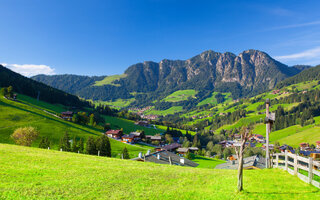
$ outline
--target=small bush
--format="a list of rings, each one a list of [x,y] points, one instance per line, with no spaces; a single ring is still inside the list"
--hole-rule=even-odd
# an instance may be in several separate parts
[[[15,142],[16,144],[24,146],[31,146],[32,142],[38,138],[39,132],[33,127],[26,127],[22,128],[19,128],[15,130],[11,137]]]

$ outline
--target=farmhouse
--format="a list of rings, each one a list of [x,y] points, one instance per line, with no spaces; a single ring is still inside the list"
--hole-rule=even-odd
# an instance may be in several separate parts
[[[142,156],[142,152],[138,155],[140,156],[131,160],[146,162],[152,162],[160,164],[165,164],[182,166],[191,167],[197,167],[199,164],[192,161],[183,157],[181,157],[173,153],[168,151],[162,150],[163,151],[156,152],[148,155]]]
[[[66,112],[61,112],[61,118],[63,118],[65,120],[70,120],[68,121],[72,120],[73,114],[73,112],[71,111],[64,111]]]
[[[320,141],[316,141],[316,149],[320,149]]]
[[[193,153],[200,150],[199,149],[198,147],[190,147],[188,148],[191,153]]]
[[[246,169],[261,169],[265,168],[265,158],[261,156],[257,155],[249,157],[243,159],[243,168]],[[230,158],[229,162],[221,164],[216,166],[216,169],[238,169],[239,160],[234,160],[234,156],[233,158]]]
[[[105,133],[108,137],[110,137],[116,139],[121,139],[122,134],[123,136],[123,131],[121,130],[110,130]]]
[[[146,135],[146,139],[150,139],[152,141],[157,141],[161,142],[161,136],[158,136]]]
[[[280,145],[279,150],[284,153],[286,151],[284,150],[289,150],[290,152],[294,154],[295,152],[293,148],[294,147],[292,147],[288,145],[285,144],[281,146]]]
[[[131,134],[127,135],[129,134],[125,135],[123,135],[122,138],[122,142],[133,144],[135,142],[134,137],[135,136]]]
[[[173,152],[179,148],[180,146],[181,148],[181,145],[177,143],[171,143],[173,144],[166,145],[162,147],[161,146],[161,150],[165,150],[168,151]]]
[[[309,144],[307,143],[300,143],[299,146],[300,144],[300,149],[301,151],[310,150]]]
[[[133,135],[136,142],[137,141],[138,141],[142,139],[143,135],[142,133],[138,132],[131,132],[130,135]]]
[[[187,154],[189,151],[189,149],[187,148],[179,148],[178,147],[177,152],[179,155],[179,156],[183,156]]]
[[[139,121],[135,122],[135,126],[136,125],[147,127],[149,126],[149,122],[147,121]]]

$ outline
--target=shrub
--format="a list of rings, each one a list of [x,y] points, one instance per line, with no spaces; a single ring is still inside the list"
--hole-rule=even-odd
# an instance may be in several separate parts
[[[22,128],[17,128],[11,136],[11,137],[15,142],[16,144],[24,146],[31,146],[32,142],[38,137],[39,133],[34,127],[26,127]]]

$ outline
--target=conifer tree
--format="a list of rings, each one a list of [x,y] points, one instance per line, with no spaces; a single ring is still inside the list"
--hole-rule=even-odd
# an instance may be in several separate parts
[[[63,150],[64,151],[71,151],[70,137],[69,136],[68,132],[65,132],[64,136],[60,140],[59,148]]]
[[[78,146],[77,141],[75,136],[73,139],[71,151],[74,152],[78,152],[78,148],[79,150]]]
[[[99,151],[100,151],[100,156],[104,156],[111,157],[111,148],[110,144],[109,139],[107,136],[103,135],[98,138],[97,137],[96,144],[96,150]]]
[[[78,150],[81,154],[82,153],[84,152],[84,143],[82,138],[80,138],[78,145]]]
[[[123,159],[130,159],[130,156],[128,151],[126,147],[124,147],[124,150],[123,148],[122,153]]]
[[[39,148],[46,148],[45,145],[45,138],[43,137],[42,136],[39,144]]]
[[[87,141],[86,144],[86,153],[92,155],[97,155],[97,150],[94,138],[91,136],[89,136]]]

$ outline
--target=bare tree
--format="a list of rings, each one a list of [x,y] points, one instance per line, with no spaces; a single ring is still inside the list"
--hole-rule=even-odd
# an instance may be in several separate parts
[[[243,127],[240,132],[241,140],[239,144],[234,146],[235,150],[238,160],[238,190],[239,192],[243,190],[243,154],[245,149],[245,145],[246,143],[252,135],[250,129],[246,127]]]

